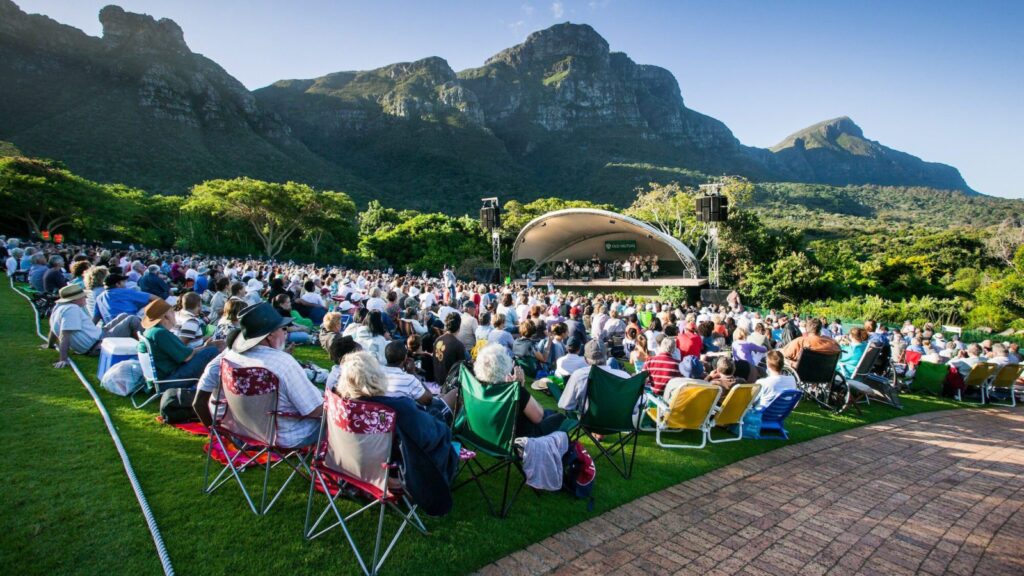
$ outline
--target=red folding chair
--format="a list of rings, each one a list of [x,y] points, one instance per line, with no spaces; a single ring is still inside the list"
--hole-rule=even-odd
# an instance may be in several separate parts
[[[210,431],[204,475],[204,492],[210,494],[234,478],[237,482],[251,510],[259,517],[267,513],[298,472],[310,473],[306,462],[307,454],[312,451],[312,446],[293,448],[282,447],[278,443],[278,418],[302,418],[302,415],[279,412],[279,378],[263,367],[239,367],[222,358],[221,363],[221,384],[218,388],[216,399],[217,413]],[[242,477],[242,472],[263,467],[264,472],[259,506],[256,505]],[[283,463],[292,469],[289,475],[267,503],[270,471]],[[210,463],[216,459],[224,466],[217,475],[210,481]]]
[[[304,534],[307,539],[314,539],[336,527],[340,527],[352,549],[364,574],[369,575],[377,574],[407,525],[411,525],[426,535],[426,529],[416,512],[417,506],[411,503],[403,492],[387,487],[390,471],[401,471],[391,462],[392,446],[397,416],[391,408],[374,402],[343,399],[329,390],[325,395],[325,399],[320,440],[310,462],[311,480]],[[360,514],[379,509],[373,555],[369,565],[365,560],[347,524]],[[385,514],[389,510],[397,514],[401,522],[386,548],[381,552]],[[342,496],[358,499],[361,507],[346,515],[337,506]],[[320,493],[326,495],[326,505],[315,521],[311,523],[314,501]],[[321,528],[329,513],[333,513],[333,523]]]

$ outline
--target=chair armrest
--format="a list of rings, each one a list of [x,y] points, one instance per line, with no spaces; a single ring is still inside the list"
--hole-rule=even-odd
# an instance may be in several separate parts
[[[667,410],[669,407],[666,401],[661,397],[654,394],[650,392],[645,392],[644,395],[647,400],[654,403],[659,409]]]

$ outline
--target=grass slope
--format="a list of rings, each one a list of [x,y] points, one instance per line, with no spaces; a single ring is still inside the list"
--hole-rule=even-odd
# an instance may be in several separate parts
[[[5,285],[0,290],[0,346],[7,353],[0,377],[7,393],[6,422],[0,433],[8,452],[0,471],[5,478],[3,492],[8,508],[0,521],[0,572],[7,574],[79,573],[158,574],[160,567],[140,513],[99,415],[73,373],[49,368],[55,352],[38,350],[28,304]],[[211,496],[201,494],[204,440],[155,423],[155,409],[132,410],[129,401],[101,391],[151,504],[178,574],[357,573],[357,566],[340,533],[329,534],[314,542],[303,541],[302,530],[308,484],[295,483],[266,518],[256,518],[248,511],[238,491],[230,486]],[[431,536],[405,533],[384,568],[390,574],[465,573],[602,512],[722,466],[785,445],[776,441],[750,441],[714,446],[701,451],[670,451],[655,447],[652,434],[641,437],[633,480],[624,480],[605,463],[598,463],[595,512],[587,513],[585,503],[561,494],[521,494],[510,518],[501,521],[488,515],[481,499],[471,486],[456,494],[456,508],[448,518],[425,518]],[[804,402],[788,422],[795,443],[901,415],[955,407],[953,402],[909,396],[903,412],[872,404],[863,415],[831,416]],[[326,365],[323,353],[310,346],[296,355]],[[357,537],[368,543],[372,521],[355,522]],[[95,375],[95,358],[76,359],[86,375]]]

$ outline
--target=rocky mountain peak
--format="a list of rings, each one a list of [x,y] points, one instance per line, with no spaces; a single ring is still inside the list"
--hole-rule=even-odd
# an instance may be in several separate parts
[[[505,50],[488,59],[486,65],[503,62],[515,68],[525,65],[548,64],[568,57],[591,58],[607,61],[609,53],[609,46],[606,40],[589,25],[581,24],[563,23],[530,34],[523,43]]]
[[[150,15],[127,12],[117,5],[108,5],[99,12],[99,19],[103,27],[103,40],[111,48],[126,48],[139,52],[175,52],[185,54],[191,53],[184,39],[183,31],[178,24],[167,18],[157,20]]]
[[[811,129],[816,128],[829,140],[833,139],[843,134],[860,138],[864,137],[862,129],[848,116],[843,116],[820,123]]]

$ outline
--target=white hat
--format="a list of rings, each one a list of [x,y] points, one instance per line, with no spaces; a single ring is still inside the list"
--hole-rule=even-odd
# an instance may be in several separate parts
[[[355,307],[351,302],[347,301],[342,301],[338,306],[339,309],[343,312],[349,311]]]
[[[353,292],[350,296],[350,297],[353,302],[358,302],[362,300],[363,298],[362,294],[358,292]]]
[[[247,283],[245,288],[247,292],[257,292],[263,290],[263,283],[255,278],[250,278]]]

